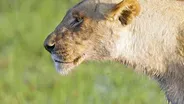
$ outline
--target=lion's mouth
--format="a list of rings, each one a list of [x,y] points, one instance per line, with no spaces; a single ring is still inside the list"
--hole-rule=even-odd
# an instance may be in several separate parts
[[[58,72],[62,75],[67,75],[73,68],[77,66],[84,61],[85,58],[85,54],[83,54],[72,61],[70,62],[63,61],[58,58],[57,56],[52,54],[51,56],[52,56],[53,61],[54,61],[57,72]]]
[[[82,55],[74,59],[73,61],[69,62],[62,61],[57,58],[55,60],[53,57],[54,62],[64,64],[72,64],[70,63],[77,64],[83,57],[84,59],[85,54]]]
[[[54,62],[59,63],[65,64],[74,63],[72,62],[66,62],[54,59]]]

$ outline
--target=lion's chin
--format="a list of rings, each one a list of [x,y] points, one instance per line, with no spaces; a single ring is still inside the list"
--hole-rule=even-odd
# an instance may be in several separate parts
[[[62,75],[67,75],[70,73],[68,72],[72,72],[70,71],[77,65],[75,65],[72,63],[63,63],[53,62],[55,63],[55,67],[58,73],[60,73]]]

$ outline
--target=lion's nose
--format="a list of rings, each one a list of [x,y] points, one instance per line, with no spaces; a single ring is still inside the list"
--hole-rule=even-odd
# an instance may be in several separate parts
[[[53,42],[53,44],[45,42],[44,45],[45,49],[49,52],[51,53],[54,49],[55,48],[55,44]]]
[[[55,36],[56,35],[52,34],[50,35],[46,38],[46,39],[44,43],[44,46],[47,51],[51,53],[54,49],[55,47]]]

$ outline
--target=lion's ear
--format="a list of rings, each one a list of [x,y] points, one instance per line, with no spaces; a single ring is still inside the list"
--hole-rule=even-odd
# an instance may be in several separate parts
[[[124,0],[114,6],[107,15],[106,14],[107,19],[112,20],[118,20],[123,24],[121,25],[126,25],[130,24],[135,17],[140,13],[140,6],[137,0]]]

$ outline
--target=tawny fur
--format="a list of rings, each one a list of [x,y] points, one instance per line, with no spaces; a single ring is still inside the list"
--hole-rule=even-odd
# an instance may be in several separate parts
[[[183,0],[123,0],[84,0],[69,10],[62,22],[58,25],[54,32],[47,38],[45,42],[45,46],[49,44],[54,44],[54,48],[51,53],[54,60],[59,60],[63,62],[61,63],[55,62],[56,68],[60,73],[65,74],[75,66],[79,64],[85,60],[109,60],[118,61],[122,63],[130,66],[134,68],[136,72],[142,72],[155,79],[158,81],[161,87],[166,93],[169,102],[173,104],[184,104],[184,5]],[[72,62],[77,64],[67,64]]]

